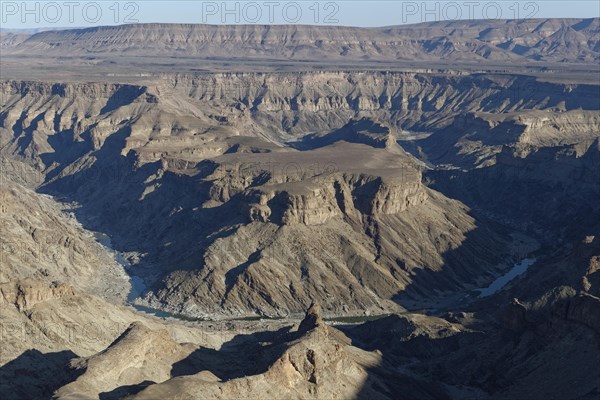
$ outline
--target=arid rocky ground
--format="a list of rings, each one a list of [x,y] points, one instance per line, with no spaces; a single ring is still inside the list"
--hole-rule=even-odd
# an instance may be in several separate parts
[[[600,29],[598,19],[579,20],[472,21],[374,29],[306,27],[219,27],[153,24],[25,34],[1,31],[0,114],[1,325],[0,388],[3,398],[114,399],[213,398],[424,399],[596,399],[600,392]],[[479,292],[526,258],[536,259],[531,268],[490,297],[478,297]],[[112,250],[99,243],[110,237]]]

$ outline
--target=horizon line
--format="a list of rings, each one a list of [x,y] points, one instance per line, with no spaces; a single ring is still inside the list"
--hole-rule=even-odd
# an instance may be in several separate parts
[[[549,17],[515,18],[487,19],[483,18],[477,19],[462,19],[452,20],[430,21],[391,25],[371,26],[320,24],[290,23],[220,23],[221,24],[211,23],[169,22],[144,22],[105,24],[95,26],[57,27],[43,26],[45,27],[19,28],[8,28],[0,27],[0,32],[30,32],[37,33],[41,32],[73,30],[78,30],[123,27],[142,25],[168,25],[191,26],[204,26],[217,27],[226,26],[230,27],[234,26],[247,27],[269,27],[273,26],[282,27],[293,27],[291,26],[304,27],[333,28],[351,28],[369,30],[436,24],[447,24],[467,22],[473,22],[494,21],[499,22],[522,21],[574,20],[600,20],[600,16],[592,17]]]

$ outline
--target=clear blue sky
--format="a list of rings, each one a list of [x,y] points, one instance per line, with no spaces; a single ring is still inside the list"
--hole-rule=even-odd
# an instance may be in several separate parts
[[[78,1],[68,0],[46,1],[12,1],[0,0],[0,27],[7,29],[24,29],[48,27],[62,28],[67,27],[81,27],[141,22],[232,24],[237,23],[260,24],[280,24],[293,23],[354,26],[382,26],[440,20],[501,18],[508,19],[532,17],[536,18],[567,17],[579,18],[600,17],[600,0],[551,0],[531,1],[503,0],[489,1],[459,0],[453,1],[352,0],[332,1],[282,1],[268,0],[246,1],[207,1],[189,0],[185,1],[149,0],[127,1]]]

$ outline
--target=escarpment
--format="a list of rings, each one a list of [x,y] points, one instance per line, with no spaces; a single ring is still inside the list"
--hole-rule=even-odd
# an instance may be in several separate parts
[[[71,162],[89,151],[100,149],[108,137],[117,131],[126,145],[120,144],[123,156],[132,150],[144,154],[145,162],[157,161],[162,155],[193,161],[224,153],[234,145],[223,140],[228,136],[255,136],[279,142],[301,137],[307,133],[334,131],[343,127],[353,118],[366,118],[389,121],[390,126],[400,130],[430,131],[451,124],[456,108],[466,112],[506,113],[526,109],[582,108],[591,111],[599,106],[594,86],[539,82],[535,78],[523,76],[354,72],[321,72],[317,73],[247,74],[217,74],[205,76],[184,75],[172,77],[144,86],[116,84],[50,84],[31,82],[3,81],[0,85],[0,92],[5,100],[0,111],[0,126],[5,130],[16,130],[22,138],[18,146],[12,142],[2,151],[21,154],[35,161],[38,168],[49,168],[54,163]],[[10,136],[2,135],[3,143]]]
[[[363,69],[390,69],[408,66],[425,69],[448,68],[448,64],[466,68],[514,68],[525,67],[538,68],[542,65],[577,67],[593,67],[598,60],[598,18],[578,19],[524,19],[514,14],[510,12],[516,20],[467,19],[375,28],[365,28],[325,25],[318,26],[245,24],[228,25],[176,24],[136,24],[50,31],[27,34],[7,32],[0,35],[5,63],[12,75],[20,75],[26,72],[19,60],[24,55],[35,55],[58,70],[76,71],[79,75],[90,62],[90,57],[107,61],[108,67],[98,63],[94,65],[94,72],[105,79],[123,76],[137,79],[173,70],[198,71],[198,65],[203,65],[201,70],[218,71],[246,70],[277,71],[283,69],[306,70],[307,64],[314,69],[334,68],[339,64],[359,66]],[[65,63],[65,56],[73,58],[78,62]],[[485,18],[480,9],[476,18]],[[263,13],[273,13],[264,9]]]
[[[330,218],[343,216],[352,217],[361,214],[367,216],[374,216],[386,214],[396,214],[407,210],[411,205],[422,204],[427,197],[427,193],[419,181],[397,184],[385,182],[379,177],[365,176],[357,178],[346,176],[342,176],[336,179],[332,177],[331,182],[311,188],[304,183],[297,185],[286,185],[285,189],[277,189],[277,187],[262,186],[248,191],[243,196],[250,204],[249,215],[251,220],[258,220],[264,222],[271,220],[271,216],[279,216],[273,222],[286,225],[297,223],[302,223],[306,225],[317,225],[325,222]]]
[[[285,315],[299,312],[307,295],[320,302],[327,312],[356,314],[397,310],[397,293],[411,292],[410,298],[434,294],[440,287],[465,288],[477,284],[476,270],[492,275],[501,258],[482,255],[477,246],[507,249],[512,240],[484,223],[476,224],[466,207],[444,198],[421,183],[424,166],[395,143],[406,135],[405,128],[430,129],[450,124],[456,108],[497,111],[552,107],[556,100],[534,90],[518,101],[509,91],[534,78],[520,77],[403,73],[321,72],[315,73],[180,75],[167,77],[148,86],[102,85],[85,90],[80,84],[45,85],[4,82],[1,88],[8,99],[1,111],[3,154],[29,161],[45,176],[41,189],[82,204],[87,215],[102,215],[102,219],[90,219],[90,228],[107,232],[139,256],[133,269],[153,283],[142,299],[143,303],[190,315]],[[551,91],[556,91],[585,107],[592,93],[591,87],[543,83]],[[425,288],[413,281],[430,273],[435,284]],[[458,262],[454,251],[469,253],[468,263]],[[446,278],[432,277],[443,267]],[[99,183],[110,189],[97,191]]]

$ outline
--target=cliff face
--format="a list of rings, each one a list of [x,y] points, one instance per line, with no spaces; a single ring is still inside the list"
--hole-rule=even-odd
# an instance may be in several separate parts
[[[566,301],[563,305],[557,307],[557,314],[561,314],[564,319],[587,326],[597,334],[600,334],[600,299],[596,297],[586,294],[582,294]]]
[[[257,199],[256,203],[252,203],[249,212],[251,220],[268,221],[274,210],[276,214],[282,217],[274,222],[286,225],[301,223],[307,225],[316,225],[324,223],[331,218],[347,216],[352,217],[362,213],[366,216],[376,216],[388,214],[395,214],[405,211],[412,205],[422,204],[427,198],[427,192],[417,179],[411,183],[396,184],[383,182],[381,178],[364,176],[360,177],[344,176],[338,178],[331,177],[332,181],[323,186],[312,188],[303,188],[305,193],[299,193],[294,189],[291,194],[288,190],[280,191],[266,187],[251,190],[246,194],[253,200]]]
[[[146,294],[144,302],[193,315],[269,313],[275,315],[298,312],[306,295],[320,301],[328,312],[355,313],[398,308],[390,299],[405,291],[413,300],[440,287],[469,287],[493,275],[499,259],[482,254],[477,247],[494,248],[501,254],[512,240],[470,217],[466,208],[421,185],[422,166],[395,144],[408,135],[402,129],[435,130],[452,129],[457,109],[479,113],[525,115],[524,109],[543,110],[556,124],[580,126],[586,122],[561,111],[565,107],[597,108],[596,86],[538,82],[525,76],[397,73],[321,72],[315,73],[180,75],[167,76],[146,86],[106,84],[51,84],[4,81],[0,86],[4,100],[0,115],[3,154],[32,163],[44,178],[43,189],[82,204],[88,215],[102,215],[102,224],[91,222],[92,229],[107,230],[124,249],[139,254],[139,275],[152,276],[153,289]],[[506,133],[510,124],[490,119],[480,127]],[[536,140],[546,140],[535,122],[520,122]],[[507,139],[481,131],[483,140],[500,143]],[[414,282],[416,275],[419,281],[429,279],[428,288]],[[588,134],[574,130],[574,141]],[[458,262],[460,252],[469,262]],[[535,91],[522,89],[535,84]],[[98,192],[99,185],[109,189]]]
[[[427,138],[412,143],[405,148],[433,163],[445,167],[425,174],[433,188],[504,221],[545,238],[550,242],[556,239],[563,226],[569,226],[575,219],[585,226],[595,222],[588,217],[598,215],[598,206],[595,200],[600,193],[600,177],[598,173],[600,164],[600,121],[597,111],[589,110],[551,111],[531,110],[504,114],[474,113],[456,119],[453,124],[436,132]],[[514,188],[508,192],[504,189],[509,186]]]
[[[162,157],[196,161],[226,152],[236,144],[222,140],[228,136],[255,136],[279,142],[302,137],[308,133],[333,131],[344,127],[350,119],[366,117],[376,121],[385,121],[394,129],[426,132],[450,125],[457,109],[463,112],[509,113],[525,109],[560,110],[578,108],[593,110],[599,107],[596,86],[536,82],[534,78],[518,76],[468,75],[444,76],[433,74],[397,73],[337,73],[271,74],[220,74],[197,77],[185,75],[166,78],[149,86],[106,84],[53,84],[7,81],[0,83],[0,94],[3,100],[0,115],[1,143],[7,143],[15,131],[21,138],[18,143],[11,142],[4,151],[19,153],[33,160],[39,168],[49,168],[53,162],[73,161],[89,150],[100,150],[108,136],[120,131],[126,144],[119,144],[123,156],[131,149],[141,154],[145,162],[156,161]],[[573,112],[571,125],[587,123]]]
[[[7,50],[14,54],[31,53],[54,55],[66,54],[70,56],[91,54],[109,56],[116,53],[137,57],[151,51],[155,57],[180,56],[184,50],[186,57],[230,57],[233,53],[238,58],[293,60],[350,61],[443,60],[455,60],[477,62],[510,60],[515,61],[593,62],[598,60],[598,19],[591,19],[559,19],[549,20],[535,19],[512,21],[453,21],[370,29],[328,26],[274,25],[230,25],[140,24],[57,31],[39,32],[22,41],[7,37],[3,41]]]

